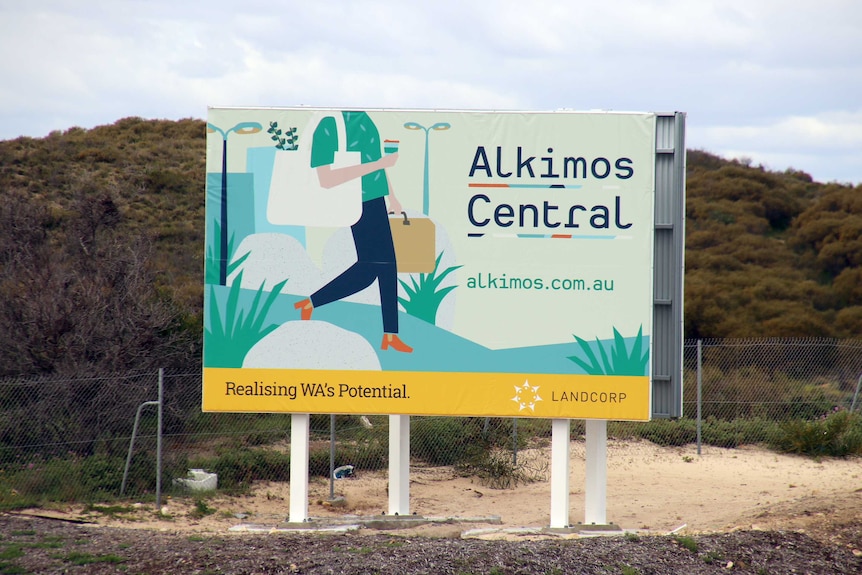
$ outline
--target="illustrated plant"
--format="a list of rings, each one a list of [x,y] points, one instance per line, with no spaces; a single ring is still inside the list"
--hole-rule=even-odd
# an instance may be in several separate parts
[[[298,149],[298,137],[296,134],[298,128],[294,127],[286,128],[284,131],[278,127],[278,123],[275,121],[271,121],[267,130],[275,144],[276,148],[283,151],[293,151]]]
[[[436,314],[440,304],[445,296],[457,286],[448,286],[438,290],[439,285],[447,275],[463,266],[452,266],[443,271],[440,275],[436,275],[443,254],[442,250],[436,259],[434,270],[430,273],[418,273],[418,280],[415,274],[410,276],[411,284],[401,279],[399,282],[407,294],[407,298],[398,297],[398,301],[404,308],[406,313],[432,324],[436,323]]]
[[[219,307],[214,288],[210,291],[210,314],[211,326],[206,331],[206,350],[207,362],[208,367],[239,367],[248,351],[260,340],[277,328],[276,324],[263,325],[268,313],[287,281],[282,281],[274,286],[265,300],[261,303],[264,286],[263,282],[258,289],[249,310],[240,309],[239,298],[243,272],[241,270],[234,280],[231,286],[224,313]]]
[[[605,347],[597,337],[596,346],[601,357],[601,361],[595,354],[590,343],[574,334],[586,360],[579,356],[567,356],[567,358],[580,366],[589,375],[645,375],[649,352],[644,350],[642,325],[634,340],[631,351],[627,350],[625,340],[615,327],[613,330],[614,340],[610,350],[610,358]]]
[[[205,266],[205,284],[214,285],[219,283],[219,263],[216,256],[214,246],[220,245],[221,227],[218,221],[216,221],[213,243],[207,246]],[[247,259],[251,252],[247,252],[237,259],[232,259],[234,255],[234,246],[235,236],[232,234],[229,239],[228,244],[228,256],[227,274],[228,276]]]

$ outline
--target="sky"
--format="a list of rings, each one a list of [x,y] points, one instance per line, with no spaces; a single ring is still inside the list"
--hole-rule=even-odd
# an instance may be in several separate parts
[[[355,0],[0,0],[0,140],[23,136],[38,137],[73,127],[90,128],[133,116],[151,119],[206,118],[208,106],[298,106],[504,110],[602,110],[686,113],[686,147],[761,165],[770,170],[801,169],[819,182],[862,184],[862,2],[855,0]]]

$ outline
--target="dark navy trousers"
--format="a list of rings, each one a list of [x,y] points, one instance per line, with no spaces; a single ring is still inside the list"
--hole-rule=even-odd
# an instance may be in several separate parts
[[[317,307],[339,300],[363,290],[377,280],[380,294],[383,327],[384,333],[398,333],[397,270],[395,253],[386,206],[385,199],[383,197],[363,202],[361,217],[351,228],[358,260],[338,276],[310,296],[313,306]]]

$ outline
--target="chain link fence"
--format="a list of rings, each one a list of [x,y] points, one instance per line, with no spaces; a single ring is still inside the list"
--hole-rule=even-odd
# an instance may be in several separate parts
[[[242,491],[258,480],[289,481],[290,414],[201,413],[201,373],[163,372],[161,414],[161,466],[157,460],[160,374],[137,373],[67,377],[8,378],[0,382],[0,506],[22,507],[49,501],[96,501],[123,495],[145,499],[155,495],[157,469],[166,492],[176,489],[174,479],[185,477],[189,469],[205,469],[218,475],[219,489]],[[837,412],[859,411],[859,386],[862,381],[862,341],[825,339],[689,340],[684,343],[684,418],[646,422],[608,422],[608,439],[678,446],[699,450],[701,443],[726,447],[757,443],[780,447],[779,437],[791,422],[813,423]],[[458,472],[476,476],[495,487],[509,487],[521,481],[540,477],[548,471],[533,456],[550,446],[551,420],[540,419],[413,417],[411,421],[411,461],[413,466],[450,466]],[[349,465],[354,471],[385,470],[388,465],[388,416],[311,415],[310,474],[330,478],[333,469]],[[571,421],[572,452],[575,460],[584,458],[584,421]],[[133,451],[130,447],[136,414],[140,414]]]

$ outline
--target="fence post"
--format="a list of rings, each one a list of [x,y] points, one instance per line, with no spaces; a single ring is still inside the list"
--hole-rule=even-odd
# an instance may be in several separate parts
[[[159,367],[158,376],[158,401],[147,401],[139,405],[135,418],[120,491],[120,496],[124,495],[127,480],[140,418],[142,409],[149,405],[157,405],[157,437],[156,460],[156,507],[157,511],[161,511],[161,489],[162,467],[162,438],[163,416],[163,391],[164,369]]]
[[[122,497],[124,493],[133,452],[134,443],[136,438],[141,412],[144,407],[151,405],[156,405],[158,401],[146,401],[138,406],[135,418],[125,467],[123,477],[121,484],[120,495]],[[159,480],[157,476],[157,490],[159,486]]]
[[[334,474],[335,464],[336,442],[336,435],[335,428],[336,418],[335,414],[330,414],[330,452],[329,471],[330,493],[330,501],[334,501]]]
[[[157,466],[156,489],[156,508],[159,513],[161,510],[161,491],[162,469],[162,439],[163,417],[163,396],[164,368],[159,368],[158,377],[157,437]]]
[[[701,456],[702,436],[702,340],[698,338],[697,343],[697,413],[696,415],[697,419],[696,423],[697,429],[697,454]]]
[[[856,404],[860,389],[860,386],[862,386],[862,375],[860,375],[857,384],[852,401],[850,411],[852,414],[855,410]]]
[[[513,467],[517,467],[518,444],[517,433],[517,425],[518,421],[517,418],[513,418]]]

